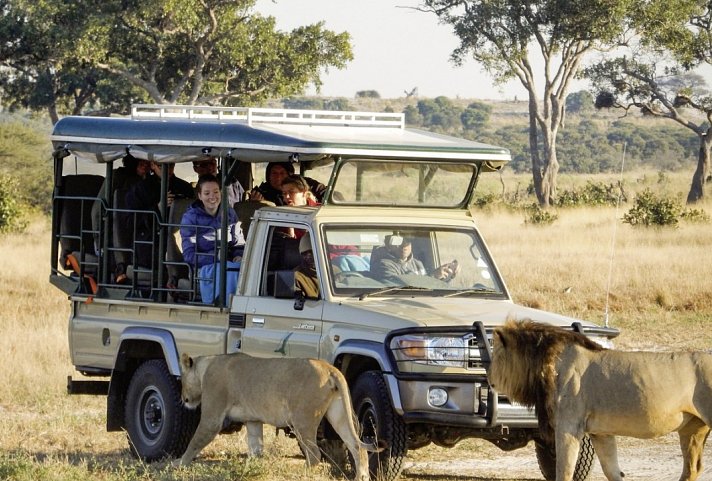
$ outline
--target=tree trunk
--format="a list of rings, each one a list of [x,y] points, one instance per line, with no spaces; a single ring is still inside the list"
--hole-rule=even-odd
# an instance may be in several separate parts
[[[529,140],[531,160],[534,190],[540,205],[543,205],[544,197],[542,191],[542,187],[544,167],[539,154],[538,139],[538,134],[537,115],[538,105],[535,97],[530,92],[529,103]]]
[[[54,125],[58,122],[59,118],[55,104],[53,104],[47,107],[47,108],[52,124],[53,125]]]
[[[700,136],[700,146],[698,156],[698,162],[697,167],[693,176],[692,183],[687,198],[687,204],[692,204],[701,200],[704,196],[704,185],[710,172],[710,160],[712,149],[712,127],[706,133]]]
[[[548,207],[555,202],[557,185],[557,179],[559,167],[556,149],[556,132],[550,129],[544,133],[545,164],[542,178],[541,195],[543,202],[540,200],[541,207]]]

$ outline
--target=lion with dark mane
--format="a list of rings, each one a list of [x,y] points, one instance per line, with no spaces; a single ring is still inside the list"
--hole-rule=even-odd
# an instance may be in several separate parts
[[[648,439],[676,431],[679,435],[684,465],[680,481],[694,481],[702,471],[702,454],[712,423],[712,354],[697,352],[628,352],[606,349],[583,335],[558,327],[527,321],[510,321],[494,331],[492,360],[489,377],[492,387],[512,400],[536,408],[542,438],[556,445],[556,481],[571,481],[581,441],[585,433],[590,437],[605,476],[611,481],[623,481],[623,475],[618,464],[615,435]]]

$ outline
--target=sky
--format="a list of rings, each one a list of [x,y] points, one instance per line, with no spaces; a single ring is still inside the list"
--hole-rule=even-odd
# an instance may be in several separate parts
[[[382,98],[397,98],[417,87],[419,97],[435,97],[440,95],[463,98],[509,100],[526,98],[526,92],[518,81],[510,82],[502,88],[494,86],[491,78],[473,59],[459,68],[450,61],[451,52],[458,46],[458,40],[450,26],[439,24],[437,15],[413,10],[420,2],[416,0],[257,0],[255,10],[261,14],[275,16],[279,30],[289,30],[298,26],[324,21],[326,28],[338,32],[348,31],[351,35],[354,58],[344,70],[332,69],[322,76],[323,85],[320,94],[326,96],[354,97],[355,93],[362,90],[376,90]]]

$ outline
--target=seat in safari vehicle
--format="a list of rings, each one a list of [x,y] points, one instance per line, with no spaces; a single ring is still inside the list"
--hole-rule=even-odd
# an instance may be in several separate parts
[[[98,270],[98,258],[94,249],[94,236],[100,234],[92,228],[91,210],[103,182],[103,176],[88,174],[63,176],[59,186],[54,208],[59,211],[59,226],[60,264],[64,269],[73,271],[76,276],[84,279],[79,291],[96,293],[97,289],[95,277]]]

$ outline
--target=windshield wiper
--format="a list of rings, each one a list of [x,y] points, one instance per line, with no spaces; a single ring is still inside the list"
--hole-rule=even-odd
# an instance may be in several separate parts
[[[475,288],[472,288],[458,291],[447,294],[442,297],[454,297],[459,296],[465,294],[474,294],[472,293],[481,294],[500,294],[500,292],[496,290],[484,287],[479,287]]]
[[[392,286],[379,289],[363,293],[359,296],[359,300],[363,300],[368,297],[376,295],[380,295],[395,291],[399,291],[402,290],[407,291],[411,290],[416,291],[431,291],[434,289],[424,287],[420,287],[409,285],[403,286]]]

